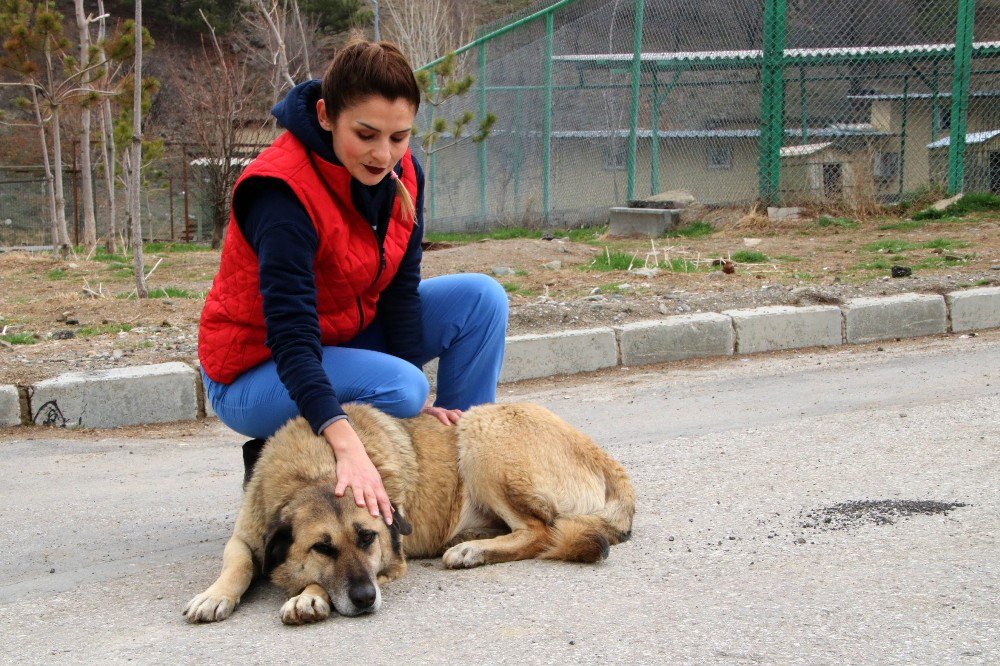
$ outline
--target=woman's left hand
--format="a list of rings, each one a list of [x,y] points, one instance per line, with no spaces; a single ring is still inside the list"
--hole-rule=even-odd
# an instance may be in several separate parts
[[[457,423],[462,414],[462,410],[458,409],[448,409],[427,405],[421,409],[421,413],[430,414],[446,425],[453,425]]]

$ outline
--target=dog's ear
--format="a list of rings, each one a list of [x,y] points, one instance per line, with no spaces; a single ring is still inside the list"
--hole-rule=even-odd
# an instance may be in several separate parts
[[[265,533],[262,572],[265,577],[269,576],[274,569],[285,561],[290,547],[293,541],[293,529],[291,523],[286,520],[276,518],[269,525]]]
[[[393,523],[389,525],[390,529],[395,528],[402,535],[406,536],[412,534],[412,526],[405,517],[402,512],[398,507],[394,507],[393,518]]]

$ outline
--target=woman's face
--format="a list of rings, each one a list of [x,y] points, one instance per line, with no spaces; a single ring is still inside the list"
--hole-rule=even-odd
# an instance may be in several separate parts
[[[331,120],[327,115],[324,100],[320,99],[316,105],[320,126],[333,133],[333,149],[338,159],[355,179],[366,185],[376,185],[402,157],[408,148],[416,110],[403,97],[392,101],[380,96],[372,96],[341,111],[337,118]]]

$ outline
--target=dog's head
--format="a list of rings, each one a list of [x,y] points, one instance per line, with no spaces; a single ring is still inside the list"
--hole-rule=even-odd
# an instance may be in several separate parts
[[[277,513],[270,522],[264,536],[262,572],[291,595],[297,594],[309,584],[318,583],[328,592],[336,612],[350,616],[377,611],[381,604],[378,575],[401,560],[400,535],[410,534],[412,529],[398,509],[394,515],[393,525],[387,526],[381,518],[373,517],[365,509],[357,507],[349,488],[343,497],[337,498],[331,489],[313,487],[303,491]]]

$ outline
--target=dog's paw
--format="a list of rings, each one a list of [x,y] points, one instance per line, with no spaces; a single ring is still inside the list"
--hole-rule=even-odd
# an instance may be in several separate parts
[[[330,606],[326,600],[319,596],[304,592],[287,600],[280,610],[280,616],[283,623],[289,625],[297,625],[322,621],[328,618],[330,614]]]
[[[228,596],[212,594],[207,590],[193,598],[185,607],[183,613],[188,622],[193,623],[221,621],[229,617],[237,606],[238,600]]]
[[[454,569],[465,568],[471,568],[485,564],[485,555],[482,549],[469,543],[461,543],[447,550],[442,557],[443,562],[446,568]]]

